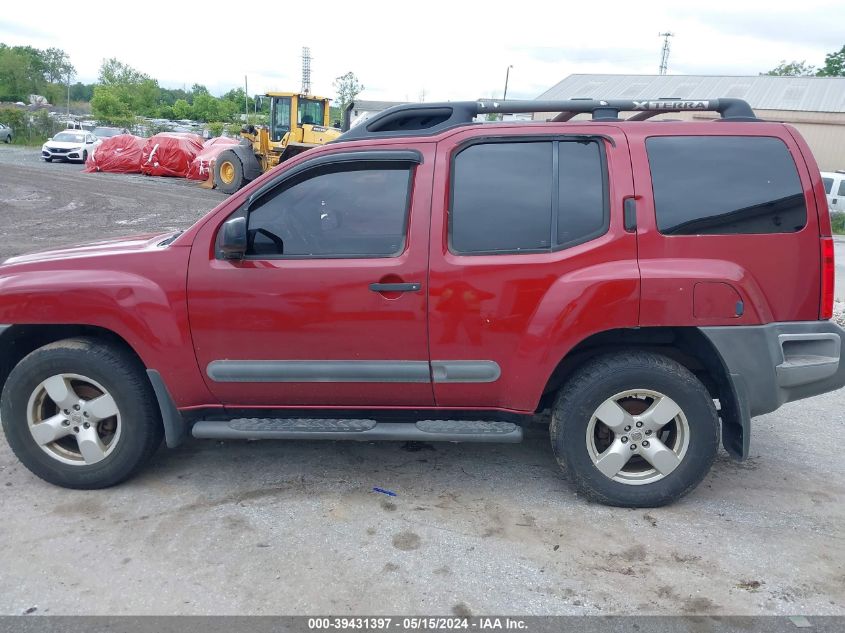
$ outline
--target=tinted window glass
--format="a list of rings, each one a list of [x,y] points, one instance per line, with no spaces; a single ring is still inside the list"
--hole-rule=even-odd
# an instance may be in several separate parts
[[[548,250],[551,245],[552,187],[552,142],[527,142],[523,143],[494,143],[474,145],[463,150],[455,157],[453,173],[453,195],[451,209],[451,247],[457,252],[511,252],[525,250]]]
[[[764,137],[655,137],[647,141],[658,227],[662,233],[679,235],[700,234],[783,233],[798,231],[806,224],[806,204],[795,165],[784,143],[777,139]]]
[[[844,179],[840,181],[838,189],[837,195],[841,196],[845,196],[845,179]]]
[[[602,167],[599,146],[596,142],[559,142],[559,184],[557,238],[558,245],[564,245],[582,241],[602,234],[606,228],[606,221]]]
[[[404,167],[374,169],[346,168],[309,175],[272,193],[250,212],[248,223],[249,241],[248,254],[321,257],[364,256],[380,257],[398,255],[404,249],[410,170]]]
[[[833,180],[832,178],[822,178],[825,192],[826,194],[830,194],[832,190]]]

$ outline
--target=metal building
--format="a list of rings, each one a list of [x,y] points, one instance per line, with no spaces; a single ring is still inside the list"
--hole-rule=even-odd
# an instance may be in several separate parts
[[[845,77],[716,76],[575,74],[569,76],[541,95],[537,99],[567,99],[576,98],[613,99],[634,99],[675,98],[709,99],[725,97],[746,99],[759,118],[790,123],[797,128],[810,146],[822,171],[845,169]],[[685,119],[712,119],[718,116],[711,113],[682,112],[663,115],[654,118]],[[547,118],[542,114],[536,114],[535,119]]]

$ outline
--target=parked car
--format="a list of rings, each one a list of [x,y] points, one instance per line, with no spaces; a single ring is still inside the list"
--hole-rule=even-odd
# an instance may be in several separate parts
[[[822,179],[829,209],[831,213],[845,213],[845,169],[833,172],[821,172]]]
[[[748,457],[753,418],[789,402],[845,386],[841,349],[845,331],[832,322],[834,249],[819,170],[805,141],[788,125],[757,120],[744,100],[709,101],[597,101],[463,102],[403,105],[381,112],[330,144],[310,150],[264,174],[182,233],[149,235],[11,258],[0,267],[0,415],[8,443],[26,468],[49,482],[74,489],[115,485],[138,472],[162,442],[175,447],[187,436],[218,439],[316,439],[516,442],[522,438],[522,424],[549,409],[551,448],[574,486],[590,498],[613,505],[643,507],[667,504],[695,488],[712,467],[720,444],[737,460]],[[560,112],[550,122],[471,124],[477,114],[534,112]],[[724,122],[647,122],[653,114],[691,109],[719,111]],[[564,121],[588,111],[593,121]],[[619,119],[620,112],[635,111],[634,121]]]
[[[93,133],[98,139],[102,140],[123,134],[128,133],[125,129],[118,128],[114,127],[96,127],[93,129]]]
[[[47,162],[54,160],[76,161],[84,163],[101,142],[93,133],[83,130],[73,130],[69,129],[58,133],[55,137],[49,139],[42,147],[42,158]]]
[[[11,143],[13,139],[14,133],[12,128],[4,124],[0,123],[0,141],[7,143]]]

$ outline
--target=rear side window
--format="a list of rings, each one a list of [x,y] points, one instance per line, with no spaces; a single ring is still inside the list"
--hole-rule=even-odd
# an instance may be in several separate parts
[[[797,232],[807,224],[806,202],[795,165],[785,144],[777,138],[710,136],[706,137],[656,137],[646,140],[652,179],[658,229],[668,235],[725,234],[764,234]]]
[[[454,160],[452,176],[452,198],[450,208],[450,247],[453,252],[464,254],[493,254],[549,252],[587,241],[604,233],[608,227],[607,193],[601,148],[596,141],[556,141],[492,142],[471,145],[458,153]]]
[[[844,179],[840,181],[837,194],[839,196],[845,196],[845,179]]]

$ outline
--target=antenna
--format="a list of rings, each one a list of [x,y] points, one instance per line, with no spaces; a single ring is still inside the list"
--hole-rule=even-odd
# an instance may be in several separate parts
[[[663,33],[659,33],[659,36],[664,38],[664,41],[662,49],[660,66],[659,71],[659,75],[666,75],[667,72],[668,62],[670,51],[670,38],[674,36],[674,33],[668,31]]]
[[[309,47],[306,46],[302,48],[302,86],[301,93],[307,95],[311,93],[311,55]]]

